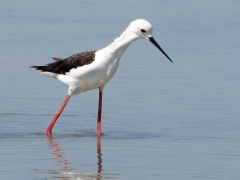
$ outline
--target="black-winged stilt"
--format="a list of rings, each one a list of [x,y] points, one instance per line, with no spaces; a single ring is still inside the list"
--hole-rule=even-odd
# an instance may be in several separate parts
[[[98,88],[99,92],[98,114],[97,123],[96,134],[101,136],[101,125],[102,103],[102,95],[103,89],[106,84],[113,76],[118,69],[119,61],[122,55],[131,43],[138,39],[143,38],[148,40],[154,44],[168,59],[172,62],[172,61],[168,56],[162,49],[154,39],[152,35],[152,25],[147,21],[142,19],[138,19],[130,23],[130,24],[124,32],[109,45],[102,49],[95,51],[89,51],[73,55],[65,59],[57,58],[52,58],[57,62],[50,63],[44,66],[31,66],[32,68],[36,68],[36,70],[41,70],[43,74],[49,77],[55,78],[59,80],[65,84],[68,88],[68,93],[66,97],[61,106],[53,118],[46,130],[46,134],[51,133],[53,127],[63,110],[71,96],[77,94],[93,89]]]

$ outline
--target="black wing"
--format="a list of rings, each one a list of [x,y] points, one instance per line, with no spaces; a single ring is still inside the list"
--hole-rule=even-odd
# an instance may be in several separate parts
[[[71,69],[90,64],[95,60],[95,52],[97,51],[88,51],[86,52],[75,54],[65,59],[57,58],[52,58],[57,62],[50,63],[44,66],[31,66],[31,68],[36,68],[36,70],[39,70],[49,72],[60,74],[65,74],[71,70]]]

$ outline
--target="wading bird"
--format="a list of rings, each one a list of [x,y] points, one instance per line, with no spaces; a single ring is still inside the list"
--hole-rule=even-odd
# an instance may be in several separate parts
[[[109,80],[113,77],[118,68],[120,58],[129,45],[136,40],[142,38],[148,40],[152,43],[172,62],[172,61],[153,38],[152,33],[153,28],[151,24],[147,21],[143,19],[139,19],[130,23],[130,24],[124,32],[109,45],[102,49],[95,51],[89,51],[76,54],[64,59],[60,58],[52,58],[56,62],[50,63],[44,66],[31,66],[32,68],[36,68],[36,70],[41,70],[43,74],[49,77],[54,78],[59,80],[68,87],[68,93],[65,99],[49,125],[46,130],[46,134],[51,133],[53,127],[64,108],[69,100],[71,96],[90,90],[97,88],[99,89],[99,93],[98,112],[96,134],[101,136],[101,125],[102,103],[102,95],[104,87]]]

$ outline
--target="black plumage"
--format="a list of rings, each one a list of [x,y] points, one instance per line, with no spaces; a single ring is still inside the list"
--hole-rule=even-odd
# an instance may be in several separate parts
[[[50,63],[44,66],[31,66],[31,68],[36,68],[36,70],[40,70],[43,72],[50,72],[58,74],[65,74],[71,70],[71,69],[83,66],[89,64],[91,64],[95,59],[95,52],[97,51],[86,51],[88,52],[84,52],[76,54],[75,54],[65,59],[59,58],[53,58],[54,62],[55,61],[57,62]]]

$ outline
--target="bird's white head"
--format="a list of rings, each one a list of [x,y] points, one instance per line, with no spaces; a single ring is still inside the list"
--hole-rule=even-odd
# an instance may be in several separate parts
[[[131,22],[127,29],[126,30],[127,32],[131,32],[137,35],[139,39],[140,38],[143,38],[148,40],[150,40],[148,39],[152,37],[152,32],[153,28],[151,24],[147,21],[143,19],[138,19],[136,20]]]
[[[143,38],[148,40],[156,46],[168,59],[172,62],[172,61],[168,56],[162,49],[154,39],[152,35],[153,28],[151,24],[147,21],[143,19],[138,19],[136,20],[131,22],[130,24],[127,28],[121,35],[121,36],[115,39],[114,42],[114,46],[117,44],[118,47],[119,45],[124,47],[124,50],[121,52],[123,53],[126,48],[134,41],[138,39]]]
[[[139,38],[143,38],[148,40],[156,46],[168,59],[172,62],[172,61],[168,56],[158,44],[154,39],[152,35],[152,32],[153,28],[151,24],[147,21],[143,19],[138,19],[136,20],[131,22],[127,29],[126,30],[127,34],[128,34],[135,40]]]

